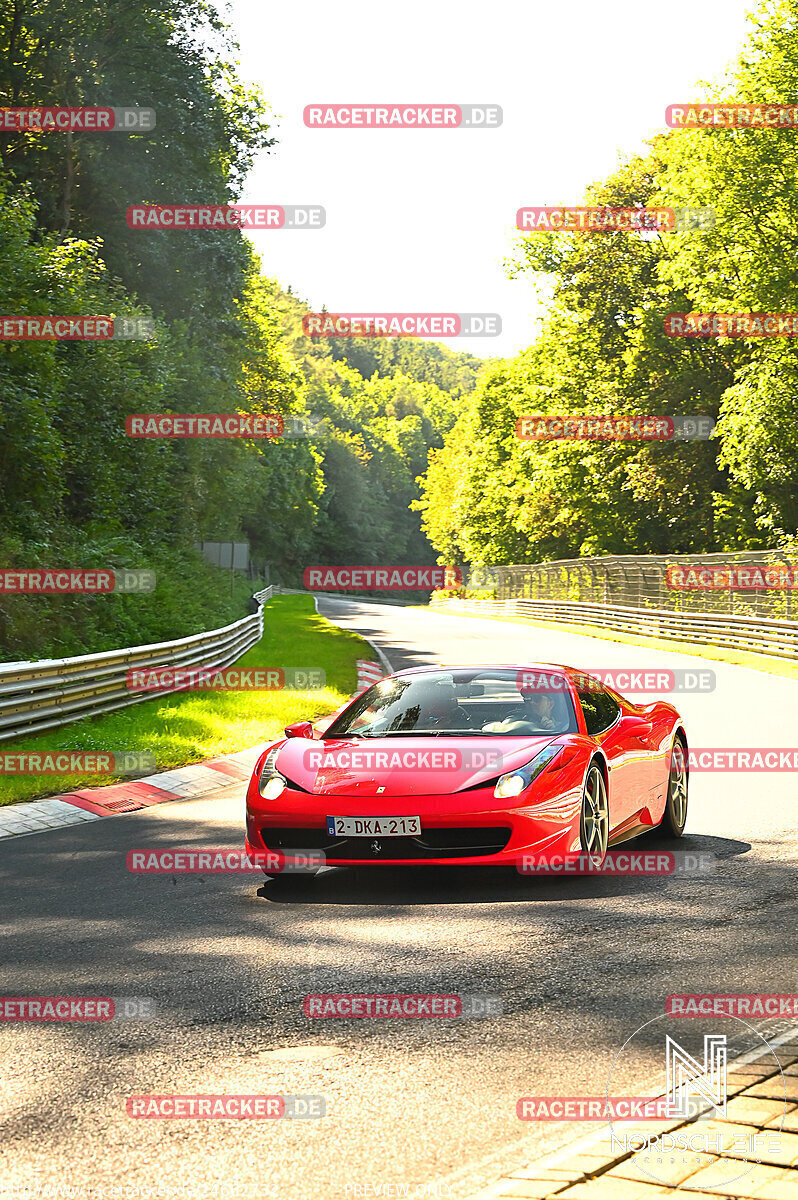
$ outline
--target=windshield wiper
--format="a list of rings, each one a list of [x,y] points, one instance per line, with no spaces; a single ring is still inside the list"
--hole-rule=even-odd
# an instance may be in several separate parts
[[[411,735],[417,732],[412,730],[388,730],[368,732],[362,736],[377,738]]]
[[[364,732],[343,732],[332,734],[327,730],[322,735],[320,740],[354,740],[375,735]]]
[[[448,729],[405,729],[401,730],[389,730],[336,735],[342,738],[352,737],[367,738],[386,738],[408,736],[423,737],[434,736],[460,736],[464,737],[479,736],[496,736],[490,731],[467,729],[452,730]]]

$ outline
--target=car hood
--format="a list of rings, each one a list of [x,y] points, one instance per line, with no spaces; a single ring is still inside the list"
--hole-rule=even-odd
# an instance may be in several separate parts
[[[307,792],[322,795],[360,797],[376,796],[447,795],[487,782],[526,764],[550,742],[562,739],[562,735],[545,734],[540,736],[458,737],[417,737],[317,740],[294,738],[287,741],[277,752],[275,768]]]

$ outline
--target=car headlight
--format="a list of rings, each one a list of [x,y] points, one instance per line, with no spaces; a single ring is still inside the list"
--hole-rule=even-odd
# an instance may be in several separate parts
[[[518,796],[529,786],[545,767],[564,747],[560,744],[550,744],[543,749],[526,765],[514,771],[501,776],[497,782],[494,791],[494,796],[498,799],[504,799]]]
[[[286,780],[276,769],[275,764],[278,752],[275,748],[269,753],[264,763],[258,782],[258,790],[261,797],[268,800],[276,800],[286,788]]]

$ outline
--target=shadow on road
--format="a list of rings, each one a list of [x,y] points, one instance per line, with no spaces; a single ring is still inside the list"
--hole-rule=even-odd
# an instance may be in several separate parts
[[[553,876],[521,874],[512,867],[423,866],[393,867],[376,865],[363,867],[326,869],[316,876],[294,874],[269,878],[258,890],[258,896],[271,903],[326,905],[455,905],[506,902],[538,903],[614,897],[628,899],[644,895],[649,899],[659,891],[670,896],[676,884],[712,882],[714,871],[670,876],[559,875]],[[650,853],[658,850],[710,855],[715,866],[722,860],[739,856],[751,850],[751,843],[708,836],[685,837],[676,842],[648,835],[617,849],[634,853]]]

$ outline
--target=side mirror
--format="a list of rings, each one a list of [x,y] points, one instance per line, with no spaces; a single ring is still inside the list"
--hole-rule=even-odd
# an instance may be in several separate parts
[[[284,731],[287,738],[299,737],[312,739],[314,731],[311,722],[307,721],[300,721],[287,726]]]

